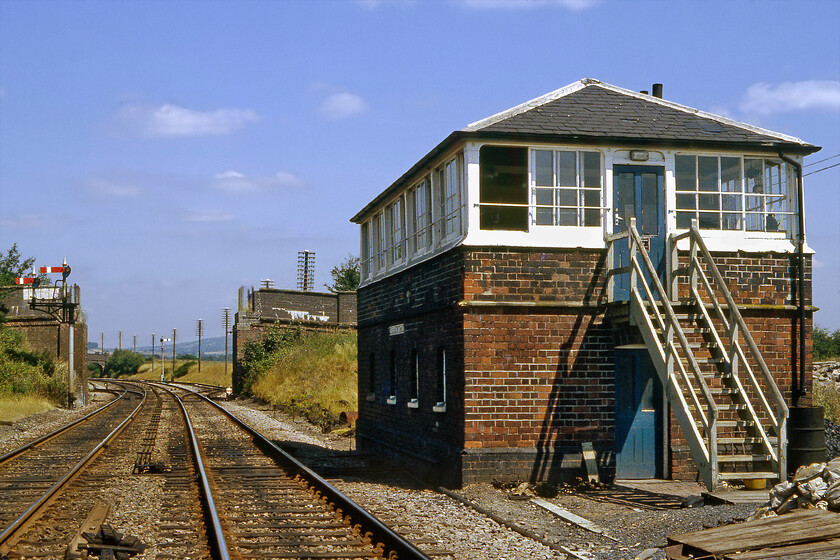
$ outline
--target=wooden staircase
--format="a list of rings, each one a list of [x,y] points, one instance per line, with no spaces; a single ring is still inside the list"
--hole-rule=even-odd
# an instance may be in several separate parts
[[[629,274],[629,322],[637,327],[652,360],[706,487],[713,491],[721,481],[753,479],[784,479],[786,475],[786,427],[788,408],[695,224],[684,234],[669,238],[669,274],[664,288],[633,221],[627,231],[606,237],[609,249],[608,263],[612,264],[617,239],[628,238],[629,265],[611,270],[610,296],[614,275]],[[687,237],[690,250],[681,263],[676,244]]]

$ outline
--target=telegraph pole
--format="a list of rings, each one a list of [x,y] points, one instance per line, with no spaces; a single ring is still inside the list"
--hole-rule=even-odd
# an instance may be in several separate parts
[[[175,351],[177,329],[173,329],[172,342],[173,342],[172,357],[172,366],[173,376],[175,373],[175,356],[176,358]]]
[[[225,338],[225,368],[224,372],[226,378],[228,370],[228,335],[230,331],[231,321],[231,309],[226,306],[223,310],[223,323]]]
[[[152,362],[151,371],[153,372],[154,368],[155,352],[155,335],[153,332],[151,336],[152,350],[151,352],[152,356]]]
[[[123,331],[119,330],[119,340],[118,344],[119,346],[119,350],[122,350],[121,342],[122,340],[122,332]]]
[[[201,341],[203,333],[203,320],[198,318],[196,328],[196,334],[198,337],[198,372],[201,373]]]
[[[137,339],[136,335],[133,335],[133,352],[136,353],[136,347]]]

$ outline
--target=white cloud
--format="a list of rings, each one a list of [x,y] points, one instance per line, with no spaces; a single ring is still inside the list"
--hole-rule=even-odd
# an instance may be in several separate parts
[[[840,109],[840,81],[828,80],[812,80],[796,82],[784,82],[779,84],[757,83],[748,88],[740,104],[741,111],[751,114],[766,115],[789,111],[817,109]]]
[[[168,104],[157,107],[138,105],[126,105],[118,112],[118,121],[135,134],[146,137],[177,137],[223,135],[231,133],[259,120],[261,115],[250,109],[221,109],[210,111],[198,111]]]
[[[87,182],[89,188],[96,193],[106,196],[117,197],[136,197],[141,195],[143,190],[138,187],[129,185],[122,185],[96,179],[94,179]]]
[[[236,193],[247,193],[262,192],[274,187],[295,187],[300,185],[301,181],[291,173],[283,172],[278,172],[271,176],[248,176],[240,172],[233,170],[229,170],[224,172],[218,173],[214,176],[215,182],[214,187],[220,190]]]
[[[325,118],[332,120],[338,120],[348,118],[366,112],[369,108],[367,102],[361,97],[355,94],[348,92],[330,94],[321,104],[319,111]]]
[[[542,7],[551,7],[555,6],[567,9],[571,11],[582,11],[593,7],[601,3],[601,0],[462,0],[464,5],[469,8],[476,9],[526,9]]]
[[[232,214],[218,210],[188,210],[186,214],[181,218],[185,221],[190,222],[213,223],[231,221],[235,218]]]

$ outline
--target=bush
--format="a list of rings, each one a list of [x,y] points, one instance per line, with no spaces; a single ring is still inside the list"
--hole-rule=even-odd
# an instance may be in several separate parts
[[[143,355],[127,350],[115,350],[106,363],[104,370],[103,376],[115,378],[121,375],[137,373],[139,367],[145,363],[145,359]]]
[[[835,330],[832,334],[825,328],[818,326],[814,328],[813,337],[813,350],[814,360],[819,361],[823,361],[840,357],[840,330]]]
[[[825,418],[834,422],[840,424],[840,390],[836,384],[829,384],[823,385],[818,383],[814,383],[813,392],[813,398],[814,406],[820,406],[824,408]]]
[[[299,326],[283,328],[278,326],[271,329],[261,340],[248,342],[245,346],[242,363],[242,391],[250,395],[251,387],[280,359],[282,351],[302,339],[303,333]]]
[[[35,394],[49,399],[58,404],[67,401],[67,388],[66,383],[67,365],[63,363],[56,363],[50,354],[43,351],[39,352],[28,350],[25,344],[25,337],[19,331],[0,325],[0,395],[6,396]]]

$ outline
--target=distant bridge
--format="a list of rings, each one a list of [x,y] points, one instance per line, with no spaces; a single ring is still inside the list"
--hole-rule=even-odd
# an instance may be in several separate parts
[[[100,373],[104,373],[104,368],[106,363],[110,357],[110,354],[106,353],[87,353],[87,363],[97,365],[100,369]]]

